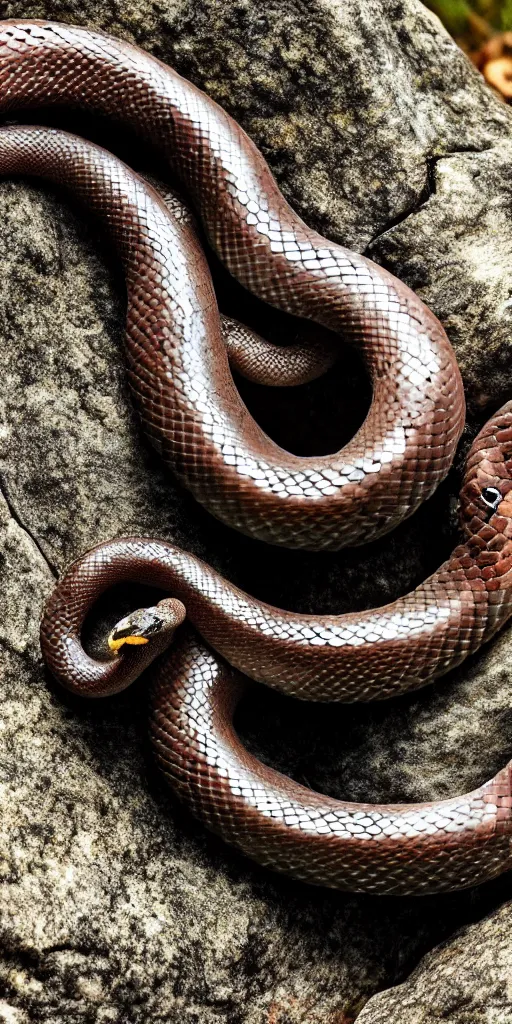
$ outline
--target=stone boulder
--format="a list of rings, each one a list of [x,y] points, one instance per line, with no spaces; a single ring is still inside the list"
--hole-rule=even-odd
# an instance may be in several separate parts
[[[229,109],[264,151],[287,197],[313,227],[385,264],[416,290],[442,320],[459,356],[469,403],[468,427],[454,471],[432,500],[393,535],[366,548],[327,556],[272,550],[231,532],[213,519],[176,485],[139,431],[125,382],[122,351],[124,288],[116,259],[92,221],[68,198],[31,180],[0,182],[0,328],[5,360],[0,382],[1,731],[0,918],[0,1022],[147,1024],[349,1024],[373,995],[360,1020],[385,1020],[376,1007],[411,1006],[409,1021],[435,1021],[441,1005],[425,995],[423,1018],[416,1013],[424,970],[445,986],[451,956],[456,967],[460,1006],[480,984],[500,986],[509,1007],[499,925],[507,910],[479,923],[512,895],[508,876],[474,891],[442,897],[383,899],[317,890],[263,871],[208,834],[168,794],[153,767],[146,737],[146,680],[118,697],[89,705],[59,690],[43,669],[38,644],[38,621],[44,599],[67,562],[101,540],[128,533],[163,536],[197,553],[246,590],[284,607],[337,612],[382,604],[415,586],[444,559],[456,540],[456,499],[466,444],[491,412],[509,395],[512,381],[511,117],[430,13],[416,0],[275,0],[265,6],[252,0],[116,0],[0,0],[1,17],[49,17],[98,28],[136,42],[178,69]],[[471,789],[511,757],[512,643],[506,630],[497,641],[449,677],[411,697],[376,707],[308,707],[256,688],[240,713],[239,728],[251,750],[296,778],[340,797],[378,801],[429,799]],[[303,453],[338,448],[363,418],[369,390],[356,357],[344,351],[339,368],[296,393],[271,394],[241,382],[243,397],[267,429],[283,444]],[[105,142],[138,169],[162,173],[131,139],[85,118],[51,112],[46,119]],[[214,267],[221,307],[271,334],[286,331],[283,319],[245,296]],[[135,590],[114,596],[99,617],[141,602]],[[422,955],[448,939],[409,977]],[[454,931],[472,922],[469,933],[451,941]],[[398,984],[397,996],[375,994]],[[492,982],[487,965],[496,952]]]

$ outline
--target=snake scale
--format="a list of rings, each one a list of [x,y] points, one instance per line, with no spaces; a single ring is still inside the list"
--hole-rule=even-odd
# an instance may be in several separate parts
[[[366,420],[346,447],[334,455],[303,459],[283,451],[253,422],[233,383],[228,359],[254,379],[283,384],[313,377],[333,360],[323,345],[276,348],[240,326],[220,319],[207,263],[189,218],[172,216],[159,193],[107,151],[59,130],[28,126],[0,128],[0,174],[32,174],[69,189],[103,222],[123,262],[128,294],[126,344],[129,380],[144,430],[181,482],[215,515],[233,527],[269,543],[330,551],[379,537],[413,512],[448,472],[464,422],[464,394],[455,358],[440,322],[407,287],[382,268],[311,231],[284,200],[260,152],[227,113],[177,73],[131,44],[83,28],[36,21],[0,22],[0,109],[6,114],[38,106],[65,105],[115,118],[157,147],[168,160],[200,218],[209,243],[234,277],[258,297],[294,315],[311,319],[360,349],[372,382],[373,398]],[[74,563],[58,583],[45,608],[41,629],[42,652],[55,677],[76,693],[96,697],[121,691],[161,654],[152,691],[150,725],[157,760],[176,792],[210,828],[263,864],[312,883],[375,893],[420,893],[460,888],[488,879],[509,867],[512,826],[511,765],[471,794],[430,804],[385,806],[342,802],[315,793],[263,765],[244,749],[232,726],[233,712],[245,685],[240,673],[302,699],[347,701],[381,699],[421,686],[451,669],[494,634],[512,613],[512,406],[509,402],[485,425],[470,449],[461,495],[462,542],[438,570],[413,592],[382,608],[338,616],[301,615],[271,607],[240,591],[202,561],[162,540],[124,538],[99,545]],[[151,608],[140,609],[119,622],[108,637],[109,656],[100,661],[84,651],[80,629],[89,610],[107,587],[129,581],[148,583],[173,594]]]

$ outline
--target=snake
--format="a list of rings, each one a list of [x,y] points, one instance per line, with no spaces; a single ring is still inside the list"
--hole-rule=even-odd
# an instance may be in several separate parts
[[[0,22],[0,110],[5,114],[25,108],[60,105],[115,118],[163,153],[199,218],[205,238],[232,276],[259,299],[331,331],[332,341],[279,348],[219,314],[209,268],[192,218],[172,215],[165,197],[107,150],[61,130],[12,123],[0,129],[0,175],[33,175],[72,192],[104,225],[123,264],[127,290],[126,350],[129,382],[144,431],[175,475],[216,518],[266,543],[313,550],[334,550],[378,538],[412,513],[448,473],[465,422],[464,392],[455,356],[440,322],[411,290],[382,267],[311,230],[288,205],[257,146],[220,106],[166,65],[131,44],[91,30],[48,22],[19,20]],[[425,893],[462,888],[484,881],[509,867],[512,826],[511,764],[470,794],[426,804],[381,805],[344,802],[318,794],[263,764],[243,747],[232,720],[249,679],[307,701],[382,700],[425,685],[462,662],[500,629],[512,613],[512,402],[490,417],[469,451],[460,500],[463,540],[439,569],[411,593],[382,608],[336,616],[295,614],[270,606],[239,590],[203,561],[163,540],[131,537],[104,542],[75,561],[62,576],[46,604],[41,623],[41,651],[56,680],[82,696],[103,697],[123,690],[157,659],[150,701],[150,729],[157,762],[176,793],[210,829],[263,865],[313,884],[379,894]],[[234,384],[229,362],[255,380],[286,385],[313,378],[329,366],[344,342],[359,349],[372,384],[372,402],[364,423],[344,449],[328,456],[301,458],[281,450],[252,419]],[[105,589],[130,582],[146,583],[173,595],[120,619],[106,638],[104,657],[84,650],[83,622]]]
[[[255,296],[297,317],[312,320],[359,349],[374,389],[370,409],[360,429],[344,449],[328,456],[303,458],[284,452],[254,423],[234,384],[220,327],[216,300],[205,256],[186,224],[172,224],[147,188],[105,153],[47,134],[2,136],[0,172],[35,173],[68,188],[104,221],[125,268],[128,297],[126,344],[130,383],[145,432],[179,480],[210,512],[230,526],[265,542],[312,550],[332,550],[377,538],[412,513],[447,474],[465,422],[463,386],[453,351],[439,322],[412,291],[381,267],[312,231],[289,206],[255,145],[225,111],[177,73],[133,45],[90,30],[44,22],[6,21],[0,26],[0,113],[59,105],[111,117],[160,151],[198,215],[208,240],[228,271]]]

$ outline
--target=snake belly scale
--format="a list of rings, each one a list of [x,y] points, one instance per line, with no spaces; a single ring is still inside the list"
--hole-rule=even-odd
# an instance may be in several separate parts
[[[361,349],[373,385],[370,413],[351,443],[334,455],[303,460],[279,449],[251,419],[233,384],[209,270],[190,223],[173,219],[161,198],[147,183],[105,150],[63,132],[33,126],[0,129],[0,174],[33,174],[69,189],[105,223],[124,264],[128,296],[126,344],[130,383],[145,431],[177,476],[212,513],[234,527],[267,542],[310,549],[334,549],[378,537],[416,509],[448,472],[464,422],[464,398],[457,363],[440,323],[412,292],[384,269],[311,231],[284,200],[261,154],[237,124],[208,97],[163,64],[129,44],[88,30],[43,22],[12,21],[0,23],[0,109],[10,114],[20,108],[62,104],[117,118],[160,147],[198,211],[209,241],[230,272],[257,296],[289,312],[319,322]],[[44,612],[40,639],[48,665],[63,685],[87,696],[101,696],[124,688],[167,648],[186,615],[202,638],[185,630],[159,665],[152,694],[151,729],[158,761],[174,787],[206,824],[262,863],[316,884],[374,892],[424,892],[462,887],[491,877],[510,866],[511,803],[510,766],[474,793],[429,805],[385,806],[347,804],[315,794],[257,762],[242,747],[231,725],[234,707],[243,688],[238,672],[306,700],[378,700],[423,685],[456,665],[495,633],[511,613],[512,521],[512,405],[507,405],[490,420],[471,448],[460,500],[464,541],[434,575],[412,593],[383,608],[341,616],[303,616],[271,607],[242,593],[199,559],[162,541],[126,538],[100,545],[73,564],[56,587]],[[102,662],[85,653],[80,637],[83,620],[99,595],[112,584],[134,580],[170,590],[173,596],[125,618],[109,636],[110,657]],[[278,375],[294,377],[294,353],[280,350]]]

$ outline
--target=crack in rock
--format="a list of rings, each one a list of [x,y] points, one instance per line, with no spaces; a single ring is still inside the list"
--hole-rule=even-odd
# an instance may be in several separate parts
[[[13,503],[8,494],[8,490],[5,480],[0,473],[0,493],[4,500],[10,516],[13,520],[26,535],[35,547],[52,575],[55,579],[59,578],[57,569],[52,563],[44,551],[40,542],[33,532],[22,520]]]
[[[374,235],[364,250],[364,255],[368,255],[376,242],[390,231],[402,224],[410,217],[415,215],[424,208],[437,191],[436,169],[439,162],[452,159],[458,156],[469,154],[477,154],[492,151],[493,145],[480,148],[468,147],[426,157],[426,177],[425,184],[416,201],[387,222],[385,226]]]

